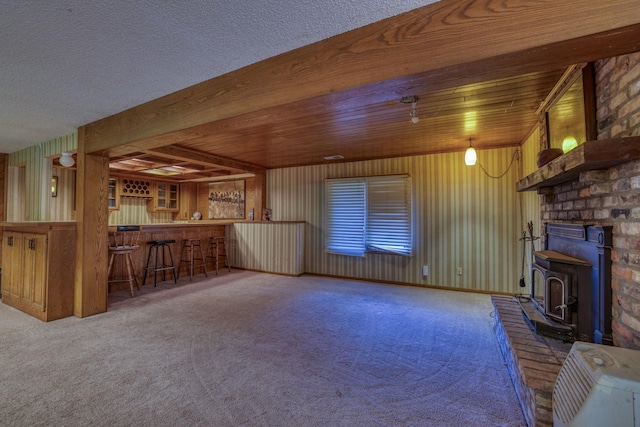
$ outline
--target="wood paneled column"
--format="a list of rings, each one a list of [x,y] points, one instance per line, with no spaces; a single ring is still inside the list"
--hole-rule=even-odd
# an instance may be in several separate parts
[[[254,218],[256,221],[260,221],[262,217],[262,211],[266,206],[266,174],[255,174],[255,185],[254,208]]]
[[[76,317],[85,317],[103,312],[107,310],[108,224],[107,192],[109,172],[109,157],[93,154],[85,154],[85,126],[78,130],[78,154],[76,184],[76,210],[77,222],[75,290],[74,313]]]

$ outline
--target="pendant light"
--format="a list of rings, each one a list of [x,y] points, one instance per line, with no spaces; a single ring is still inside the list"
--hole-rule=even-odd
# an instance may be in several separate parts
[[[471,138],[469,141],[469,146],[466,151],[465,154],[465,164],[468,166],[472,166],[476,164],[477,160],[477,154],[475,149],[472,145],[471,142]]]
[[[418,123],[419,119],[417,111],[417,102],[419,98],[416,96],[404,96],[406,97],[402,97],[400,101],[405,104],[411,104],[410,119],[411,123],[415,124]]]

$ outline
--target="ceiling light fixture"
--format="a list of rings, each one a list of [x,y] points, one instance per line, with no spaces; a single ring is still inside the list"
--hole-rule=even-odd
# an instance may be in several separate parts
[[[411,122],[414,124],[418,123],[419,119],[418,115],[417,114],[417,102],[419,98],[416,96],[406,96],[401,98],[400,102],[407,104],[411,103],[411,113],[410,111]]]
[[[59,162],[62,166],[66,167],[70,167],[74,165],[75,163],[74,158],[73,158],[71,153],[69,152],[63,152],[60,158],[59,157]]]
[[[468,166],[472,166],[476,164],[477,160],[477,154],[475,149],[472,145],[471,143],[471,139],[469,139],[469,146],[466,151],[465,154],[465,164]]]

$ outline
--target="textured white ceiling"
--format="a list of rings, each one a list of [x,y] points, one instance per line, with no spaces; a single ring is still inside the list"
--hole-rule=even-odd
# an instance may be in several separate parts
[[[0,0],[0,153],[10,153],[42,141],[70,133],[78,127],[164,95],[264,59],[436,1],[429,0],[185,0],[172,2],[160,0]]]

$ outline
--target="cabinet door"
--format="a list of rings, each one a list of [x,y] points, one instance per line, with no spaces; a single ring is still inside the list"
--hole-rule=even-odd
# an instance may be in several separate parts
[[[159,183],[161,182],[157,183],[156,200],[156,207],[158,210],[162,210],[167,208],[167,184],[165,183]]]
[[[178,189],[179,187],[177,183],[156,182],[155,210],[162,211],[178,211],[179,208],[178,203]]]
[[[47,257],[47,236],[44,234],[25,234],[23,239],[24,251],[24,268],[23,273],[22,300],[33,308],[39,311],[46,311],[46,279]]]
[[[178,209],[178,184],[168,184],[168,190],[167,209],[175,211],[179,210]]]
[[[185,220],[190,220],[192,215],[197,209],[197,188],[196,183],[190,182],[186,182],[184,183],[180,183],[179,188],[179,211],[180,211],[178,219]]]
[[[18,299],[21,294],[23,272],[23,258],[22,254],[23,250],[23,237],[22,233],[5,231],[3,241],[2,293],[5,297]]]
[[[44,312],[46,310],[47,286],[47,234],[26,234],[24,241],[24,281],[22,285],[28,295],[27,299],[33,309]]]
[[[120,192],[118,185],[118,178],[108,178],[108,206],[109,210],[119,210]]]

